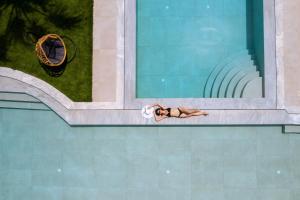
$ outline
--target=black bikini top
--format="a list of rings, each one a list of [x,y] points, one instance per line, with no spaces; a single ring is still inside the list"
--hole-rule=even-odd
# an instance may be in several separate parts
[[[167,108],[166,110],[168,111],[168,114],[165,116],[170,117],[171,117],[171,108]]]

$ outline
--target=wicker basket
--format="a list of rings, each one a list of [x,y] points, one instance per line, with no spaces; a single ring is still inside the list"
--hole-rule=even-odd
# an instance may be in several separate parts
[[[48,34],[40,38],[36,44],[35,49],[37,55],[41,63],[47,66],[53,67],[57,67],[62,65],[66,61],[67,53],[66,47],[64,42],[62,38],[59,35],[55,34]]]

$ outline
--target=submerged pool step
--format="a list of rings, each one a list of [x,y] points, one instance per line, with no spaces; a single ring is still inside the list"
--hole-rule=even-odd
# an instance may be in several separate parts
[[[246,69],[250,66],[253,66],[253,62],[251,59],[250,55],[247,54],[240,57],[233,61],[233,62],[226,65],[221,69],[219,71],[214,78],[211,89],[210,93],[210,97],[215,98],[219,97],[218,95],[220,87],[225,77],[231,69],[236,68],[242,68]]]
[[[253,68],[249,68],[249,69],[240,71],[235,74],[234,75],[228,84],[226,89],[225,96],[227,98],[235,98],[234,91],[235,93],[235,89],[239,83],[243,78],[249,74],[253,74],[253,73],[259,76],[259,73]]]
[[[25,102],[40,102],[39,100],[29,95],[22,93],[16,93],[4,92],[0,92],[0,100],[7,101]]]
[[[255,72],[251,72],[242,77],[238,82],[234,89],[233,93],[233,97],[236,98],[242,98],[242,93],[244,88],[247,84],[247,83],[256,78],[259,77],[259,74],[256,70]]]
[[[255,77],[254,79],[250,81],[244,86],[241,96],[243,98],[262,98],[263,96],[262,86],[263,82],[262,77]]]
[[[22,93],[16,93],[4,92],[0,92],[0,107],[3,108],[10,108],[23,109],[42,110],[50,110],[49,107],[48,107],[37,99],[29,95]]]
[[[236,75],[243,71],[244,73],[255,72],[256,70],[255,66],[246,68],[238,67],[237,67],[230,70],[223,79],[219,87],[218,93],[218,97],[221,98],[226,98],[226,90],[227,90],[229,85],[235,76]]]
[[[284,126],[283,127],[283,133],[290,134],[300,134],[300,126],[292,125],[286,125]]]
[[[13,101],[4,101],[0,100],[0,108],[7,108],[22,109],[39,110],[49,110],[51,109],[44,104],[40,102],[40,103],[27,102],[23,102],[17,101],[19,102]]]
[[[231,56],[226,57],[221,63],[214,67],[214,68],[211,72],[206,81],[203,93],[203,97],[211,98],[211,92],[212,86],[214,82],[215,79],[223,68],[234,61],[244,56],[248,56],[249,54],[248,50],[243,50]]]
[[[209,76],[206,82],[204,89],[203,96],[207,98],[258,98],[263,96],[262,85],[263,85],[262,80],[260,76],[251,54],[246,50],[242,51],[229,59],[227,59],[223,62],[215,67]]]
[[[244,56],[246,57],[241,57],[241,58],[234,61],[223,68],[215,79],[213,86],[212,85],[211,97],[215,98],[220,97],[219,94],[219,90],[222,83],[224,79],[228,73],[228,72],[234,68],[241,68],[246,69],[249,67],[247,66],[253,65],[252,59],[251,61],[249,55]]]

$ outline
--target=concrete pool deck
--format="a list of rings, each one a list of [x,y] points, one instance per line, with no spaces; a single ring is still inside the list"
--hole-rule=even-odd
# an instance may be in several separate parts
[[[36,98],[45,104],[49,107],[68,123],[71,125],[157,125],[153,119],[147,120],[142,117],[140,110],[118,109],[108,109],[109,105],[104,109],[105,106],[103,102],[81,103],[73,102],[60,92],[50,85],[43,81],[24,73],[7,68],[0,68],[0,92],[24,93]],[[293,114],[289,113],[284,109],[261,109],[241,110],[209,110],[210,115],[207,117],[197,117],[190,119],[168,119],[158,124],[161,125],[252,125],[256,124],[265,125],[280,125],[284,124],[291,125],[296,125],[300,124],[300,114]]]
[[[124,68],[123,64],[124,56],[124,40],[122,35],[124,35],[123,2],[122,0],[94,0],[93,31],[93,79],[92,83],[93,87],[92,94],[93,92],[92,98],[93,102],[110,102],[112,108],[121,108],[123,96],[123,80]]]
[[[33,96],[48,106],[67,122],[72,125],[148,125],[157,124],[152,120],[147,120],[142,117],[140,111],[142,104],[133,107],[126,105],[126,95],[132,95],[125,87],[125,45],[124,43],[125,33],[124,23],[132,23],[124,16],[125,5],[123,0],[94,0],[94,7],[93,70],[93,102],[89,103],[73,102],[59,91],[43,81],[21,72],[2,67],[0,69],[0,92],[24,93]],[[294,19],[299,18],[300,1],[290,0],[276,0],[276,40],[277,82],[274,75],[274,85],[276,85],[276,95],[272,97],[275,100],[269,104],[257,103],[264,99],[258,99],[246,100],[237,106],[235,100],[231,100],[234,106],[228,106],[226,110],[222,108],[215,103],[216,99],[212,99],[209,103],[201,104],[202,109],[209,109],[210,115],[207,117],[199,117],[185,120],[171,119],[163,121],[160,125],[238,125],[261,124],[291,124],[300,125],[300,86],[297,82],[300,72],[299,61],[300,41],[297,35],[300,27]],[[177,106],[182,101],[178,100],[176,103],[160,102],[171,106]],[[154,103],[158,100],[151,100],[146,103]],[[227,100],[223,98],[223,107]],[[201,99],[195,99],[194,101],[201,101]]]
[[[299,37],[300,27],[299,22],[294,19],[299,19],[300,16],[299,12],[300,8],[300,0],[289,0],[283,2],[282,24],[283,38],[282,53],[283,51],[283,60],[282,62],[284,70],[282,71],[284,75],[284,90],[283,88],[284,94],[284,103],[285,107],[289,112],[294,113],[300,113],[300,86],[299,82],[300,72],[300,41]]]

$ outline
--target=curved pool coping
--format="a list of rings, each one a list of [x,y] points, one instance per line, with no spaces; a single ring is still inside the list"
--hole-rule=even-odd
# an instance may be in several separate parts
[[[296,114],[289,114],[285,109],[247,110],[209,110],[210,115],[207,117],[197,117],[189,119],[168,119],[158,124],[152,119],[145,119],[142,117],[139,109],[133,109],[111,108],[111,103],[95,102],[86,103],[84,102],[73,102],[71,100],[58,90],[44,81],[20,71],[4,67],[0,67],[0,91],[2,92],[25,93],[36,98],[48,106],[70,125],[279,125],[287,124],[291,125],[300,124],[300,115]]]
[[[54,99],[63,106],[68,109],[122,109],[122,106],[117,104],[113,102],[74,102],[65,95],[60,91],[51,85],[44,81],[38,78],[17,70],[14,70],[10,68],[6,67],[0,67],[0,76],[10,78],[15,80],[20,81],[25,84],[27,84],[42,91],[47,94]]]

